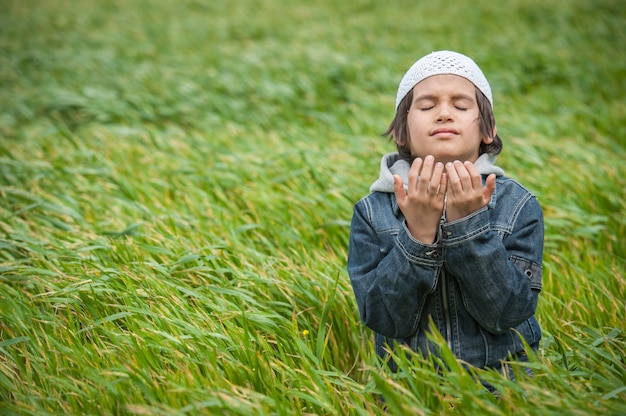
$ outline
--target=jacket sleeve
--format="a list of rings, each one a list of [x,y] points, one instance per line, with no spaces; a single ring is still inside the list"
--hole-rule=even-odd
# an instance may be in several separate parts
[[[445,267],[459,282],[465,307],[477,322],[488,331],[497,334],[506,332],[523,322],[535,313],[542,280],[542,261],[544,229],[542,212],[538,202],[534,196],[529,194],[517,204],[511,215],[515,216],[510,233],[500,237],[490,224],[488,207],[453,223],[444,224],[442,228],[442,239],[445,255]]]
[[[408,337],[416,331],[425,299],[435,288],[443,257],[436,245],[423,244],[411,237],[403,220],[398,219],[397,225],[381,230],[376,230],[373,225],[373,209],[365,198],[355,205],[351,226],[348,253],[348,271],[363,324],[382,335],[392,338],[401,338]]]

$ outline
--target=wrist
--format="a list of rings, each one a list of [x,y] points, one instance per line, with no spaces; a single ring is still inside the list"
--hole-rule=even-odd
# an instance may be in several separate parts
[[[424,231],[424,229],[417,227],[412,227],[410,224],[406,223],[406,227],[410,235],[413,239],[425,244],[432,244],[436,241],[437,233],[437,229],[430,231]]]

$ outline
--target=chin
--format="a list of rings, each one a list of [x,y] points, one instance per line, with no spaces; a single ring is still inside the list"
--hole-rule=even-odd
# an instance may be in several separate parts
[[[435,155],[435,160],[438,162],[444,163],[444,164],[448,162],[452,162],[456,160],[459,160],[459,157],[455,155]]]

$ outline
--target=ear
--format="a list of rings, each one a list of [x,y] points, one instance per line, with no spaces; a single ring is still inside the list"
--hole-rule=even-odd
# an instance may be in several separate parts
[[[494,124],[493,132],[491,136],[489,137],[484,137],[481,141],[485,144],[491,144],[493,141],[497,133],[497,128]]]
[[[395,128],[392,132],[392,137],[395,143],[401,146],[402,146],[406,145],[398,139],[398,134],[397,136],[396,131]]]

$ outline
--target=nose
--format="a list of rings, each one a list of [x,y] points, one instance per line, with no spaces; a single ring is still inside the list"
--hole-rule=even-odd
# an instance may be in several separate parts
[[[437,122],[446,122],[451,120],[452,118],[452,113],[448,104],[444,103],[439,106],[439,110],[437,114]]]

